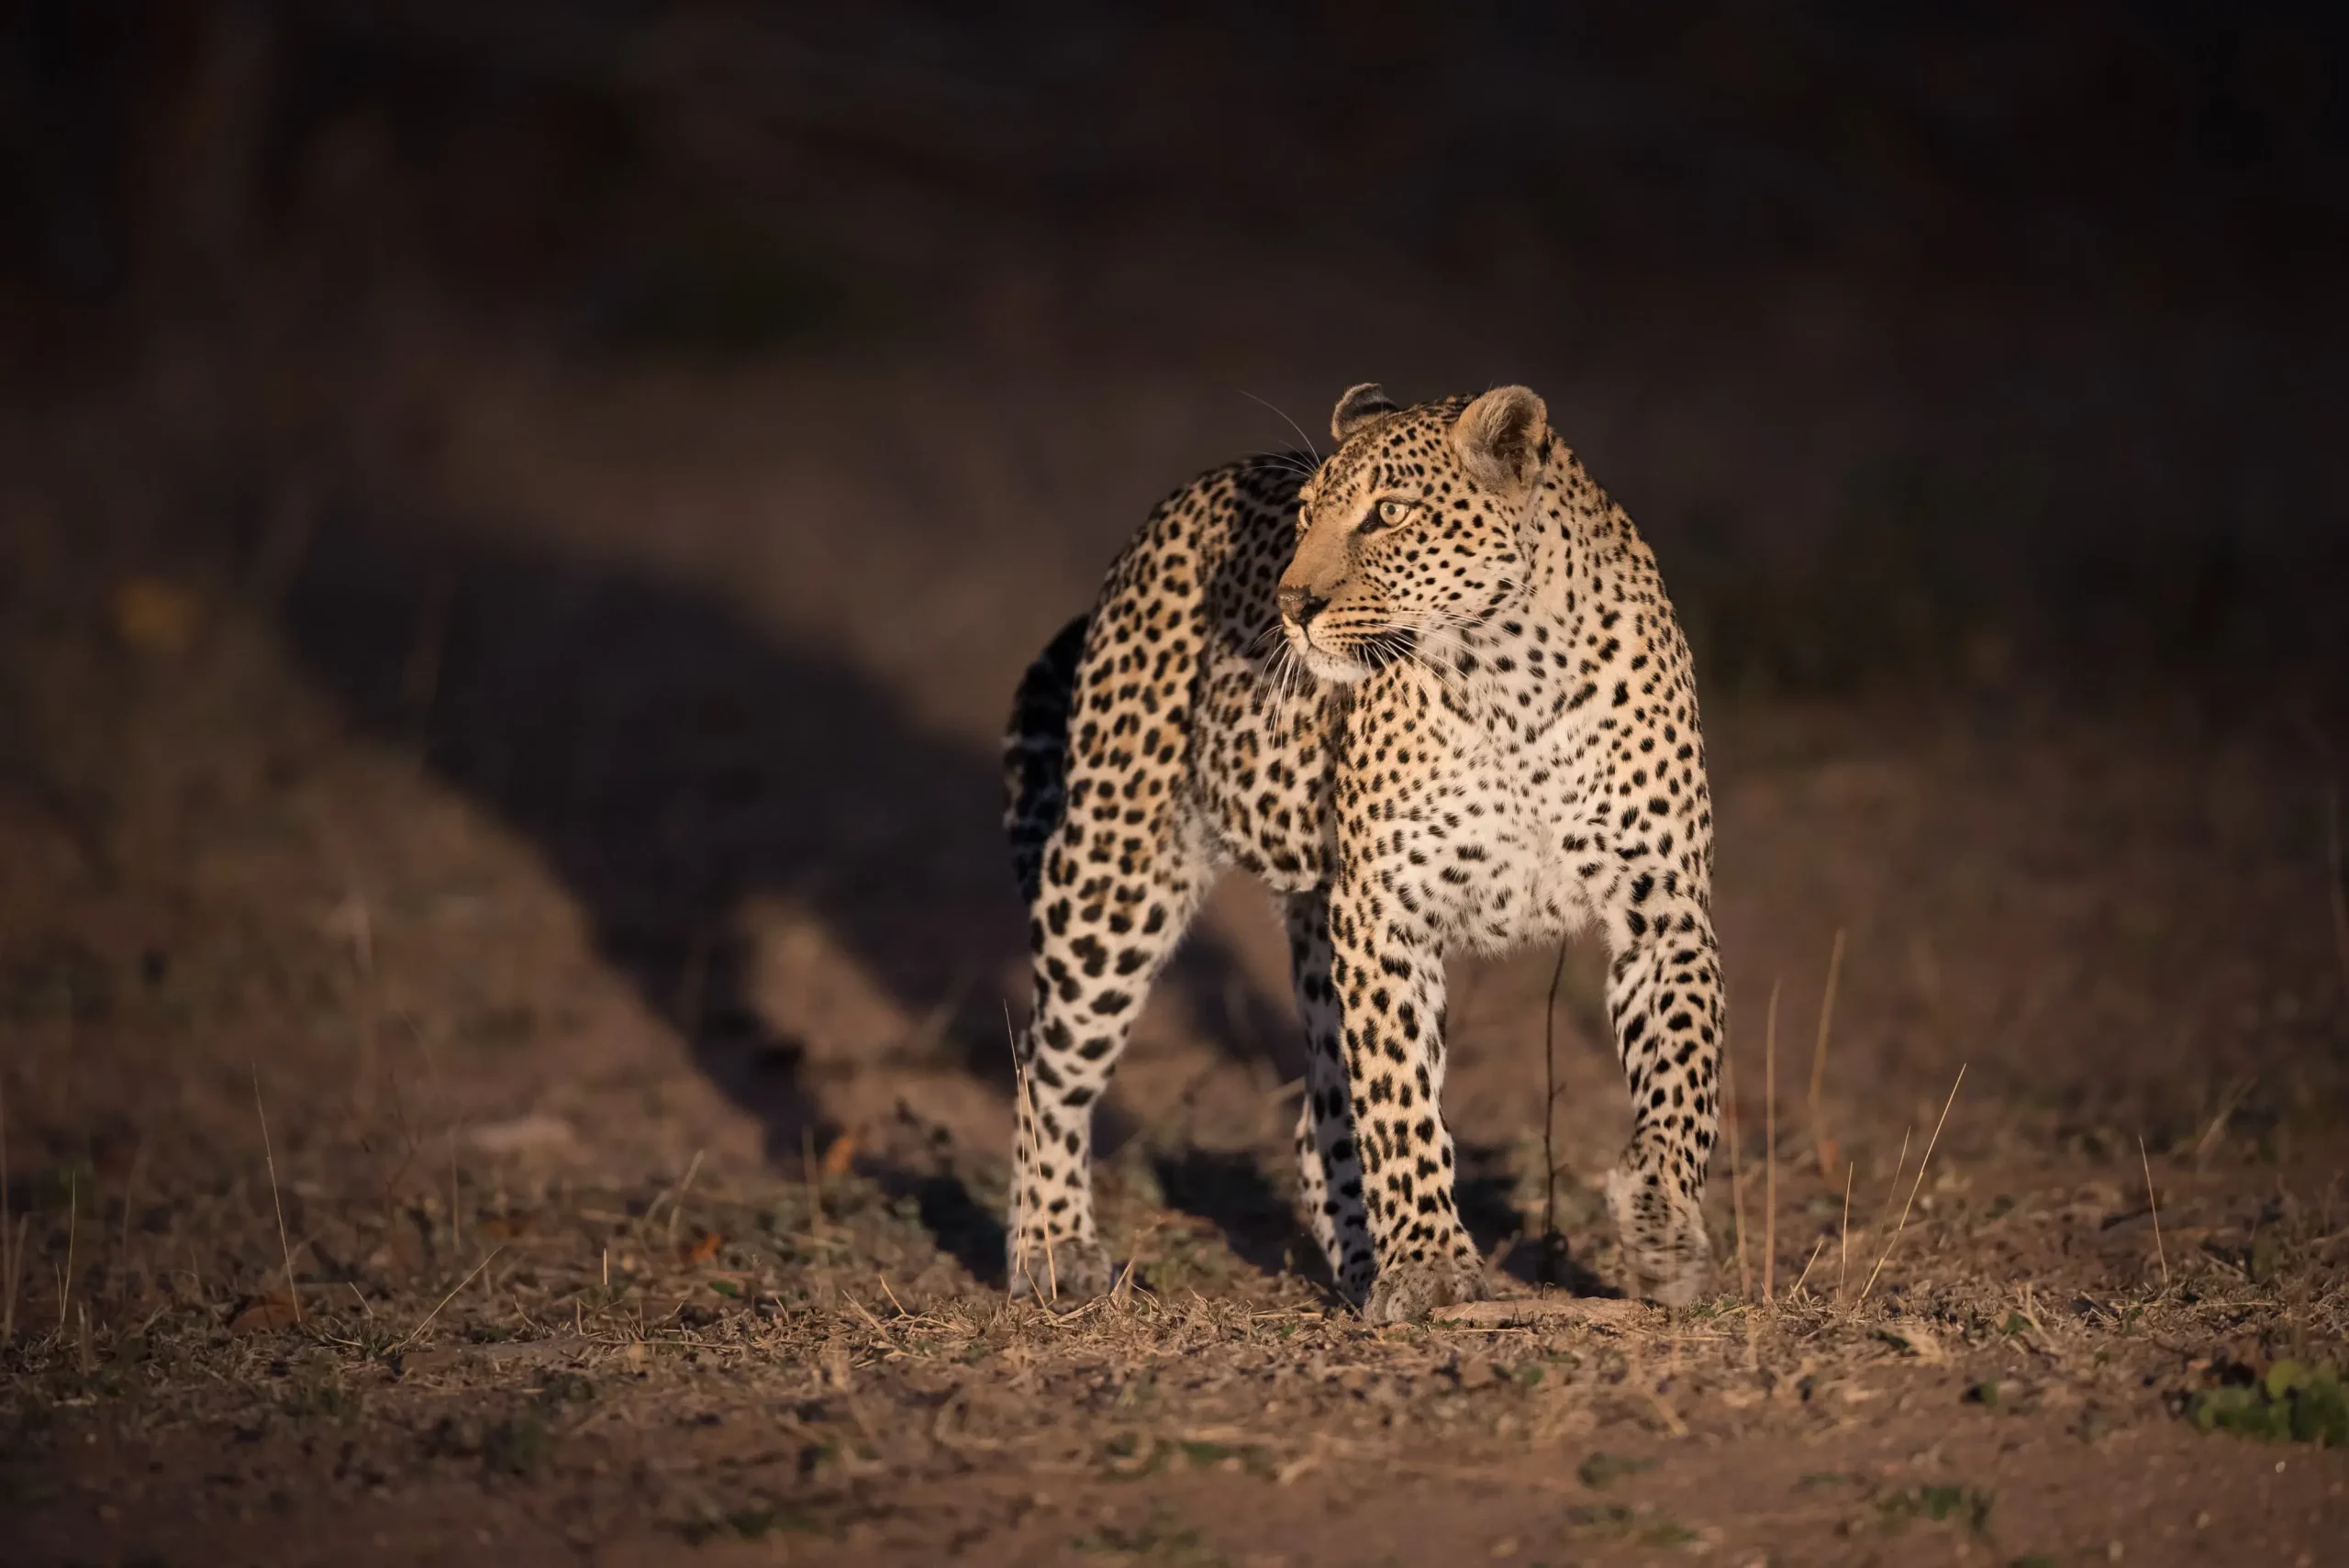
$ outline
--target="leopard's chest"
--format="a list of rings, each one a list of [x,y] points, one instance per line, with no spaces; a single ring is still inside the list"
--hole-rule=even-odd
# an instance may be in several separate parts
[[[1243,660],[1232,659],[1208,672],[1191,744],[1193,803],[1213,839],[1219,858],[1236,863],[1280,892],[1302,892],[1324,884],[1334,864],[1335,834],[1330,805],[1332,781],[1342,743],[1342,708],[1326,691],[1284,687]]]
[[[1567,849],[1594,786],[1589,772],[1596,750],[1578,726],[1542,720],[1508,682],[1464,683],[1407,668],[1348,689],[1285,689],[1237,661],[1208,673],[1192,745],[1197,804],[1222,859],[1252,872],[1278,892],[1299,892],[1329,883],[1351,862],[1457,940],[1497,949],[1581,922]]]
[[[1414,758],[1418,764],[1368,790],[1355,828],[1341,813],[1339,832],[1379,867],[1379,876],[1452,939],[1484,951],[1502,951],[1585,920],[1567,848],[1592,789],[1586,749],[1562,729],[1528,733],[1472,706],[1445,716]]]

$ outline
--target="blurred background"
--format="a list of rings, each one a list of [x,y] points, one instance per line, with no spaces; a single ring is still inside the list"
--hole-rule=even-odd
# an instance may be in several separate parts
[[[784,1155],[895,1118],[993,1150],[1002,1138],[1004,1002],[1019,1005],[1019,920],[997,840],[994,737],[1015,678],[1156,499],[1211,462],[1319,440],[1341,389],[1374,378],[1408,400],[1521,380],[1658,547],[1723,738],[1725,917],[1743,1018],[1775,971],[1815,976],[1837,927],[1853,927],[1859,1060],[1942,1084],[1956,1045],[2103,1084],[2116,1051],[2174,1063],[2221,1033],[2276,1061],[2307,1055],[2332,968],[2319,845],[2349,635],[2349,12],[2319,5],[1025,5],[17,0],[0,27],[0,586],[14,859],[11,1017],[130,1062],[189,1062],[186,1039],[129,1027],[161,992],[340,1083],[405,1031],[445,1048],[455,1116],[638,1090],[668,1042]],[[1251,905],[1187,957],[1131,1068],[1136,1104],[1227,1095],[1201,1122],[1255,1133],[1261,1097],[1294,1071],[1277,944]],[[48,1123],[74,1139],[146,1088],[60,1089]],[[2087,719],[2153,726],[2142,742],[2017,749]],[[2023,925],[1992,884],[2020,867],[2067,887]],[[1488,1027],[1530,1050],[1542,976]],[[2176,1080],[2180,1125],[2224,1088],[2202,1065]],[[259,979],[290,950],[332,980]],[[2281,881],[2230,883],[2254,840]],[[602,1119],[607,1148],[658,1115]]]
[[[2321,1462],[2182,1449],[2158,1471],[2183,1389],[2339,1342],[2349,1164],[2349,6],[2038,0],[1945,5],[0,0],[0,1495],[32,1561],[665,1561],[683,1538],[909,1532],[921,1562],[1176,1451],[1132,1424],[1201,1438],[1292,1426],[1278,1470],[1304,1552],[1350,1520],[1368,1556],[1518,1529],[1463,1473],[1488,1418],[1514,1463],[1553,1468],[1561,1441],[1643,1452],[1687,1410],[1702,1464],[1665,1465],[1709,1540],[1815,1529],[1813,1558],[1908,1518],[1983,1526],[1994,1485],[2001,1559],[2241,1542],[2338,1516]],[[1522,381],[1657,551],[1696,651],[1719,838],[1714,907],[1731,997],[1729,1131],[1708,1200],[1725,1280],[1808,1281],[1887,1315],[1746,1319],[1575,1356],[1290,1332],[1328,1305],[1292,1216],[1301,1072],[1283,942],[1266,899],[1234,878],[1155,992],[1096,1123],[1106,1237],[1168,1305],[1076,1328],[1001,1314],[1010,1028],[1028,1005],[997,740],[1015,683],[1154,504],[1202,467],[1325,441],[1333,401],[1365,379],[1408,402]],[[1452,964],[1444,1112],[1458,1138],[1461,1210],[1497,1271],[1586,1288],[1621,1278],[1598,1186],[1629,1122],[1590,944]],[[1590,1453],[1569,1507],[1546,1468],[1536,1541],[1696,1540]],[[1276,1494],[1235,1473],[1186,1562]],[[1849,1503],[1787,1501],[1794,1455],[1850,1470]]]
[[[191,381],[188,437],[262,487],[371,460],[407,473],[527,439],[484,408],[485,374],[584,390],[630,377],[736,464],[809,439],[937,564],[917,594],[952,592],[952,560],[1022,548],[1053,592],[987,609],[1045,628],[1149,500],[1204,462],[1297,439],[1263,399],[1318,436],[1335,389],[1374,376],[1413,396],[1523,377],[1664,547],[1718,686],[1836,687],[1889,674],[2179,673],[2335,659],[2343,494],[2340,270],[2349,229],[2349,22],[2329,6],[808,6],[635,2],[370,5],[293,0],[23,1],[0,39],[6,379],[35,410],[108,383]],[[839,550],[852,520],[835,505],[768,517],[777,551]],[[580,443],[619,466],[673,437],[609,432]],[[675,532],[681,520],[638,511],[616,533]]]

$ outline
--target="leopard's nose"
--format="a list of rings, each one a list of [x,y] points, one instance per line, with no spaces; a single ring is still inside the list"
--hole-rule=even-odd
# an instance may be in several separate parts
[[[1277,601],[1281,614],[1302,628],[1329,603],[1329,598],[1301,585],[1285,584],[1278,589]]]

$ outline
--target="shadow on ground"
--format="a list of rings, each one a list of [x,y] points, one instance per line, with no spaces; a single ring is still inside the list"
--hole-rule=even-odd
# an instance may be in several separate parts
[[[392,528],[348,508],[319,518],[283,593],[279,615],[298,654],[368,729],[417,747],[429,769],[528,836],[589,916],[598,950],[688,1041],[699,1069],[763,1126],[771,1160],[793,1162],[837,1132],[801,1041],[773,1029],[753,1005],[752,958],[739,918],[746,899],[771,895],[800,904],[921,1027],[906,1050],[945,1058],[1008,1097],[1012,1081],[995,978],[1022,954],[1019,920],[999,821],[1000,772],[991,753],[921,726],[893,694],[829,652],[770,637],[725,603],[685,586],[408,526]],[[1286,1047],[1294,1025],[1243,984],[1232,955],[1204,937],[1169,971],[1199,1029],[1241,1058]],[[884,1183],[917,1198],[938,1242],[984,1279],[1001,1278],[1002,1228],[957,1175],[924,1166],[884,1172]],[[1169,1196],[1220,1226],[1250,1260],[1276,1269],[1283,1256],[1257,1244],[1269,1221],[1265,1193],[1177,1180]],[[1102,1146],[1113,1150],[1130,1129],[1103,1127]]]

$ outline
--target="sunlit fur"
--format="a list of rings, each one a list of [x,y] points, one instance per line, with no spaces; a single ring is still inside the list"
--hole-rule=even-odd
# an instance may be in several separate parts
[[[1669,1303],[1696,1299],[1712,1276],[1701,1198],[1714,1131],[1723,1011],[1710,913],[1711,817],[1688,654],[1645,543],[1549,428],[1542,401],[1521,386],[1405,408],[1365,384],[1338,401],[1328,460],[1282,453],[1212,471],[1161,505],[1112,567],[1093,613],[1067,627],[1025,678],[1007,745],[1008,826],[1031,924],[1033,1011],[1015,1041],[1021,1075],[1006,1259],[1014,1295],[1088,1296],[1115,1277],[1096,1229],[1089,1183],[1091,1117],[1151,984],[1219,872],[1251,870],[1283,903],[1309,1068],[1297,1140],[1304,1214],[1339,1288],[1375,1320],[1404,1320],[1489,1290],[1455,1204],[1453,1141],[1442,1118],[1446,952],[1498,950],[1596,925],[1612,952],[1607,998],[1634,1112],[1631,1143],[1606,1184],[1631,1289]]]

